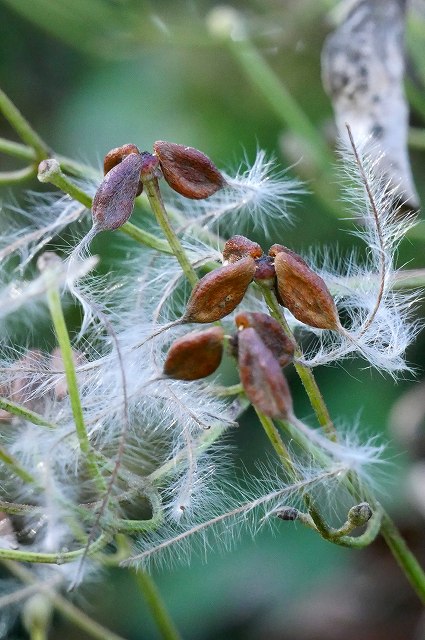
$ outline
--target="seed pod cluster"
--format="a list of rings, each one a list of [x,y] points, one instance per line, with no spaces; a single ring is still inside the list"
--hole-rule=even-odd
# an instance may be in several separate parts
[[[197,149],[163,141],[156,141],[154,145],[154,154],[147,152],[140,152],[136,145],[129,143],[113,149],[107,153],[104,159],[104,172],[105,176],[94,197],[92,208],[93,223],[97,231],[113,230],[123,225],[129,218],[133,210],[135,198],[142,193],[144,182],[158,179],[163,176],[171,188],[185,197],[193,199],[202,199],[210,196],[227,185],[223,176],[208,157]]]

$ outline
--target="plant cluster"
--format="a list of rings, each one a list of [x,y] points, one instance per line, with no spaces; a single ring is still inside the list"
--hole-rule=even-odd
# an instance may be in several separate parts
[[[41,584],[48,601],[61,608],[61,591],[92,577],[104,565],[114,563],[143,570],[149,560],[185,560],[196,541],[203,547],[230,543],[241,527],[297,520],[331,542],[350,547],[365,547],[381,532],[421,598],[425,598],[425,577],[377,498],[374,469],[381,466],[383,446],[373,441],[361,443],[355,429],[337,430],[314,378],[313,368],[358,355],[371,366],[395,376],[408,369],[404,353],[419,329],[412,315],[415,294],[405,290],[393,260],[397,245],[414,220],[399,214],[392,187],[375,174],[376,163],[363,156],[353,138],[343,153],[357,232],[367,247],[362,260],[356,251],[344,258],[310,254],[303,257],[274,239],[267,252],[243,233],[249,221],[263,227],[288,214],[288,207],[301,188],[276,170],[261,150],[252,166],[232,177],[219,170],[206,155],[193,148],[162,141],[155,142],[153,153],[140,151],[133,143],[124,145],[106,154],[103,181],[88,180],[88,169],[56,157],[42,144],[37,145],[38,180],[58,186],[62,194],[36,196],[32,211],[10,210],[9,227],[1,237],[2,280],[0,314],[3,324],[0,396],[3,531],[0,540],[0,558],[14,575],[6,582],[4,600],[11,605],[27,602]],[[240,415],[251,404],[277,458],[240,487],[227,487],[228,441]],[[45,318],[35,313],[47,303],[56,344],[49,352],[8,343],[7,323],[22,311],[34,323]],[[125,270],[103,276],[96,274],[97,259],[89,255],[91,240],[100,232],[121,231],[133,239]],[[294,366],[307,392],[319,425],[312,427],[296,417],[284,368]],[[52,241],[70,225],[85,218],[91,208],[93,226],[83,238],[75,241],[64,259],[51,251]],[[71,338],[63,309],[73,299],[81,305],[82,322]],[[219,369],[223,358],[235,364],[241,383],[223,386]],[[23,139],[32,145],[39,138],[3,95],[11,122],[25,124]],[[138,202],[143,202],[144,224],[136,226],[128,220]],[[35,263],[39,274],[28,278]],[[343,524],[330,524],[343,514]]]

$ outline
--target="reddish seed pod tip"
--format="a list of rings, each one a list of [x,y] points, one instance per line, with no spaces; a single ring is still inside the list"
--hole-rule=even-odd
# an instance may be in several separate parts
[[[233,263],[244,257],[250,256],[255,259],[259,258],[264,254],[259,244],[241,235],[235,235],[228,239],[225,244],[223,250],[223,260],[229,263]]]

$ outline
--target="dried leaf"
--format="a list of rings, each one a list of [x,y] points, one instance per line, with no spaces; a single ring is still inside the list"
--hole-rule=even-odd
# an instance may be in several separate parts
[[[197,284],[193,290],[184,315],[182,321],[187,322],[209,323],[219,320],[233,311],[242,300],[255,272],[255,262],[253,258],[247,257],[217,269],[204,276]]]
[[[224,330],[220,327],[213,327],[203,331],[190,333],[174,341],[169,350],[164,365],[164,374],[172,378],[186,381],[201,379],[211,374],[217,369],[220,364],[223,352]]]

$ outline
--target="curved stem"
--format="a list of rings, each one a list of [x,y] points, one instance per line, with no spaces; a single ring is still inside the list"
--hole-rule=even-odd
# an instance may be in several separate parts
[[[10,549],[0,548],[0,560],[13,560],[21,562],[26,562],[46,564],[55,564],[59,565],[71,562],[80,557],[86,552],[86,546],[75,550],[61,553],[53,553],[33,552],[25,551],[21,549]],[[91,555],[95,553],[105,546],[108,542],[108,538],[103,534],[90,545],[88,553]]]
[[[24,144],[13,141],[0,137],[0,152],[25,160],[30,161],[36,161],[36,155],[34,149]]]
[[[18,184],[36,176],[36,170],[34,166],[30,165],[21,169],[10,171],[0,172],[0,186],[5,185]]]

